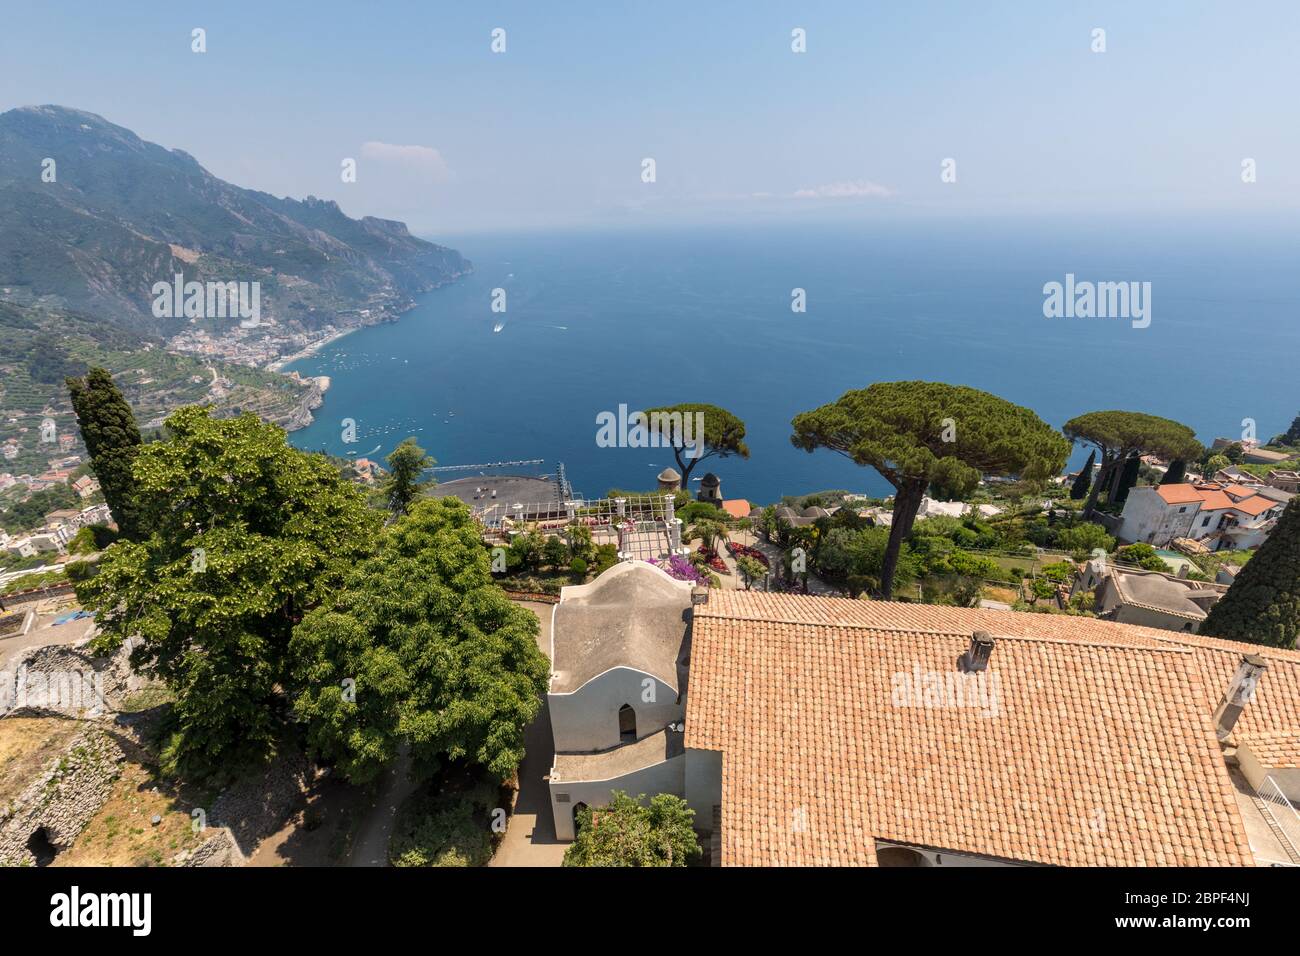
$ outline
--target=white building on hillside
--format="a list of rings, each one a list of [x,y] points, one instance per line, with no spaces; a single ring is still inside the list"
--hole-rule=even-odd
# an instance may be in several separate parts
[[[1203,543],[1212,550],[1252,548],[1262,544],[1286,506],[1286,501],[1261,493],[1260,489],[1233,483],[1207,483],[1198,485],[1180,484],[1133,488],[1126,500],[1117,536],[1125,542],[1150,544],[1157,547],[1166,547],[1176,538],[1189,538]]]

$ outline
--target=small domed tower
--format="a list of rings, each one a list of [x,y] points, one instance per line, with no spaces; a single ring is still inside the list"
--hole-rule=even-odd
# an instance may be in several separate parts
[[[723,500],[720,491],[720,480],[716,474],[709,472],[702,478],[699,492],[697,496],[699,501],[711,503],[720,508]]]

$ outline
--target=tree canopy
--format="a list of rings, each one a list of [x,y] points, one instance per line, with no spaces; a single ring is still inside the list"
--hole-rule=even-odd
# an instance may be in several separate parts
[[[1102,453],[1102,465],[1094,482],[1083,512],[1086,518],[1094,512],[1101,489],[1111,481],[1115,472],[1129,456],[1148,454],[1167,459],[1200,459],[1204,450],[1191,428],[1175,421],[1144,413],[1118,410],[1085,413],[1068,421],[1062,429],[1067,439],[1092,446]]]
[[[1280,434],[1273,439],[1272,444],[1291,446],[1300,446],[1300,414],[1297,414],[1286,432]]]
[[[453,498],[419,500],[409,513],[384,531],[375,555],[361,562],[323,605],[309,613],[295,629],[291,645],[295,715],[307,723],[309,744],[315,752],[333,761],[347,778],[360,784],[375,779],[403,743],[409,744],[417,769],[426,775],[437,769],[442,758],[471,761],[504,778],[517,768],[523,756],[523,731],[539,711],[551,668],[535,642],[539,626],[535,614],[511,603],[492,580],[489,556],[468,506]]]
[[[563,863],[567,867],[685,867],[700,857],[701,851],[693,827],[694,813],[682,798],[669,794],[659,794],[651,798],[648,805],[643,803],[644,797],[634,798],[621,791],[614,791],[607,806],[580,810],[578,816],[578,830],[575,842],[566,850]]]
[[[67,377],[66,382],[81,434],[91,458],[91,466],[114,520],[125,537],[134,540],[141,536],[132,467],[133,460],[141,445],[141,437],[132,410],[106,369],[92,366],[83,378]]]
[[[648,430],[672,442],[673,453],[682,477],[682,488],[688,488],[691,471],[702,461],[711,457],[723,458],[735,455],[748,459],[750,452],[744,441],[746,431],[744,422],[732,413],[718,406],[704,403],[684,403],[647,409],[642,413],[646,418]],[[689,458],[681,437],[688,428],[693,441],[701,443],[698,456]],[[703,441],[696,432],[693,424],[687,424],[687,416],[691,416],[690,422],[695,422],[697,413],[703,417]]]
[[[1086,497],[1090,486],[1092,473],[1096,458],[1095,448],[1089,455],[1087,461],[1080,471],[1072,485],[1070,494],[1071,500],[1081,500]]]
[[[890,597],[900,547],[910,533],[925,490],[933,482],[962,496],[973,490],[984,474],[1017,475],[1024,481],[1043,481],[1060,472],[1070,451],[1069,443],[1030,410],[974,388],[919,381],[876,383],[866,389],[846,392],[839,400],[793,418],[792,444],[809,452],[821,447],[843,454],[858,464],[874,467],[896,490],[889,543],[881,573],[880,590],[884,597]]]
[[[383,486],[388,499],[390,510],[397,515],[408,514],[411,505],[431,482],[420,480],[424,471],[436,464],[435,460],[420,447],[414,437],[408,437],[386,458],[390,470]]]
[[[96,613],[98,649],[109,650],[134,637],[132,664],[161,676],[175,696],[174,728],[163,754],[168,770],[203,774],[218,766],[265,756],[277,732],[275,690],[286,682],[290,633],[304,613],[340,587],[346,570],[367,554],[379,524],[377,513],[366,508],[361,490],[344,482],[326,458],[290,448],[283,430],[250,414],[218,421],[202,408],[185,406],[167,419],[167,439],[141,447],[133,466],[136,499],[148,537],[138,542],[120,541],[103,553],[94,576],[75,585],[82,606]]]
[[[1200,629],[1202,633],[1222,638],[1294,649],[1300,632],[1300,497],[1287,506],[1273,531],[1251,559],[1241,568],[1227,593],[1211,609]]]

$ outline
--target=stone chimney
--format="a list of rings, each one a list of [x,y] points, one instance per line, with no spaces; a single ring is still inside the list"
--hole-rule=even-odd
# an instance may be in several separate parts
[[[1237,670],[1232,678],[1226,691],[1213,715],[1217,737],[1221,741],[1225,740],[1230,734],[1246,705],[1253,699],[1255,688],[1267,667],[1265,660],[1258,655],[1248,654],[1243,656]]]
[[[960,663],[961,669],[968,673],[978,672],[986,669],[994,647],[994,638],[986,631],[977,631],[973,633],[969,648],[962,656]]]

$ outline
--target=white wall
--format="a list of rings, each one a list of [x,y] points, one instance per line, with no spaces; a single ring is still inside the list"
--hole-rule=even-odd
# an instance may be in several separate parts
[[[1167,504],[1152,487],[1137,487],[1131,491],[1125,503],[1117,536],[1127,542],[1149,543],[1158,547],[1166,546],[1174,537],[1188,536],[1194,518],[1200,507],[1200,502],[1174,505]]]
[[[622,705],[629,704],[636,713],[637,739],[654,733],[683,718],[684,709],[674,688],[641,671],[625,667],[618,667],[595,677],[570,694],[547,694],[555,749],[559,752],[590,752],[608,749],[621,743],[618,714]]]
[[[689,748],[685,751],[685,797],[690,808],[695,811],[695,827],[708,832],[712,829],[712,807],[721,804],[722,752]]]
[[[634,797],[644,795],[647,799],[663,792],[683,797],[686,760],[684,754],[619,777],[602,781],[553,781],[549,785],[553,816],[557,839],[571,842],[575,837],[573,808],[580,803],[593,807],[608,805],[612,791],[621,790]],[[559,802],[557,796],[567,796],[567,802]]]

